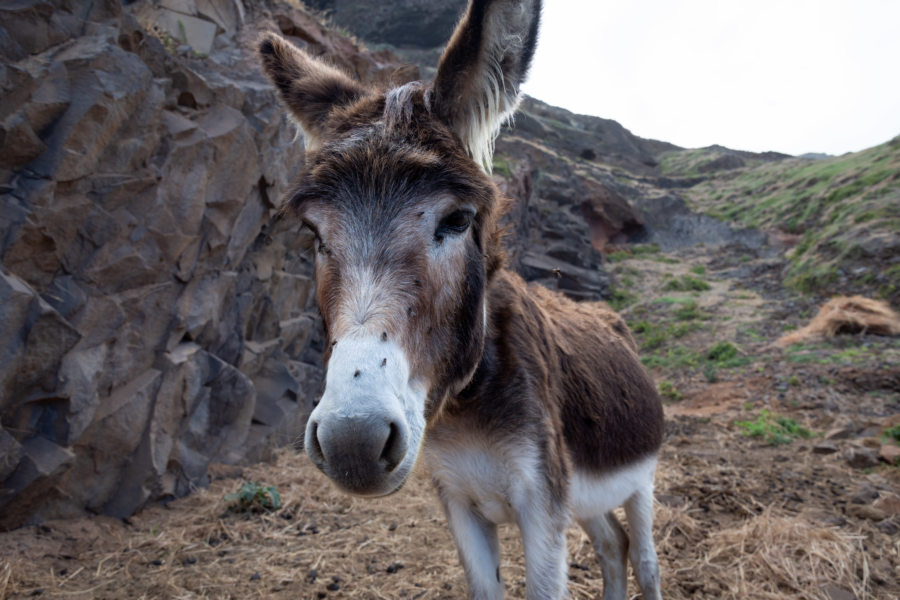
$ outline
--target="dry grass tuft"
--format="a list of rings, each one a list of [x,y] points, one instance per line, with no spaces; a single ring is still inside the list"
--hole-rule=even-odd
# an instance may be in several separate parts
[[[861,296],[843,297],[834,297],[826,303],[808,325],[777,340],[774,345],[783,347],[817,338],[832,337],[841,334],[853,334],[864,333],[891,336],[900,335],[900,318],[885,302],[866,298]]]
[[[770,510],[735,527],[712,533],[701,545],[702,558],[691,568],[708,592],[710,587],[716,588],[720,598],[733,598],[782,599],[786,597],[808,600],[817,600],[830,597],[825,590],[829,585],[851,591],[858,598],[867,598],[868,578],[868,564],[861,547],[862,537],[850,535],[836,529],[817,526],[800,516],[779,515]]]
[[[7,598],[8,594],[9,583],[11,575],[11,568],[10,563],[5,560],[0,560],[0,598]]]

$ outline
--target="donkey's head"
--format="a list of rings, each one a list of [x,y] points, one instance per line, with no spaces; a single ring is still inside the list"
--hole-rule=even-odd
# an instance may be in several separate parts
[[[370,90],[335,69],[311,57],[276,35],[265,36],[259,49],[266,72],[306,137],[307,157],[288,204],[288,216],[314,231],[317,298],[327,335],[325,392],[308,420],[305,446],[314,463],[343,489],[361,495],[386,495],[401,488],[417,460],[427,423],[435,419],[447,397],[460,391],[470,381],[483,352],[486,325],[485,287],[502,260],[497,222],[501,212],[498,192],[484,171],[490,163],[494,138],[502,122],[513,113],[536,42],[540,0],[473,0],[441,59],[433,85],[414,83],[386,91]]]

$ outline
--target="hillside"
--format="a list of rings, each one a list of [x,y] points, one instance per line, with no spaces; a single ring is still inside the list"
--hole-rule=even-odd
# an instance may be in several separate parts
[[[773,162],[740,164],[721,172],[721,160],[710,156],[710,151],[673,151],[660,156],[665,174],[683,177],[698,177],[718,162],[717,173],[682,191],[691,208],[724,221],[776,232],[788,249],[787,255],[790,263],[785,279],[787,285],[800,291],[824,294],[845,293],[865,293],[888,299],[896,306],[900,300],[900,165],[900,140],[900,136],[886,143],[860,152],[818,160],[795,158]]]

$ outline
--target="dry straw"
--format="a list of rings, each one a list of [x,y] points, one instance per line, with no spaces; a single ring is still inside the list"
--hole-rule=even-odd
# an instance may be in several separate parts
[[[166,506],[154,506],[125,521],[102,517],[53,522],[0,535],[8,563],[0,563],[0,598],[26,598],[40,589],[44,598],[231,598],[316,599],[320,598],[453,600],[465,597],[465,582],[448,529],[426,477],[418,475],[402,493],[377,501],[354,499],[337,492],[303,457],[279,452],[277,463],[244,468],[241,479],[229,478],[214,481],[208,491],[200,491]],[[860,539],[851,532],[821,526],[802,515],[791,515],[750,501],[727,522],[711,522],[709,516],[689,501],[678,507],[657,504],[655,535],[660,558],[664,596],[670,600],[726,598],[793,599],[828,599],[826,585],[843,588],[860,600],[884,596],[867,596],[868,564]],[[588,539],[574,526],[568,533],[571,566],[569,587],[572,600],[585,600],[602,596],[602,575]],[[238,488],[243,478],[277,486],[285,503],[279,512],[229,513],[222,496]],[[504,525],[500,531],[503,554],[502,571],[510,599],[524,598],[524,562],[516,528]],[[661,465],[660,490],[691,490],[694,474],[676,464]],[[629,593],[638,594],[632,579]]]
[[[808,325],[776,340],[775,345],[783,347],[819,338],[831,337],[841,334],[871,334],[889,336],[900,336],[900,318],[887,303],[859,296],[845,297],[834,297],[826,303]]]

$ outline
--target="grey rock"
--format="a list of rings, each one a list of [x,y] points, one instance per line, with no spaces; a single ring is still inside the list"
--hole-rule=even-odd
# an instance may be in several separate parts
[[[559,290],[575,299],[585,299],[596,300],[601,298],[609,289],[609,279],[605,272],[598,270],[592,271],[538,254],[527,252],[522,256],[521,269],[526,279],[539,281],[548,287]]]
[[[20,459],[14,472],[6,478],[0,492],[0,528],[9,528],[20,522],[47,498],[57,480],[68,468],[74,460],[73,452],[41,437],[35,437],[23,443],[20,450]]]
[[[6,480],[14,472],[22,457],[22,448],[12,435],[0,427],[0,480]]]
[[[846,450],[844,454],[848,464],[852,467],[858,469],[864,469],[878,466],[879,462],[877,451],[866,448],[858,448],[854,447]]]
[[[839,449],[836,444],[830,441],[824,441],[814,445],[812,448],[812,452],[815,454],[824,455],[833,454],[839,451]]]
[[[57,387],[57,372],[63,356],[78,340],[80,336],[76,330],[28,286],[16,277],[0,273],[0,322],[4,323],[0,335],[0,406],[5,422],[28,420],[31,410],[25,400],[51,392]]]
[[[839,440],[848,439],[854,437],[856,431],[854,427],[850,425],[845,425],[833,428],[825,433],[825,440]]]
[[[197,13],[203,17],[216,23],[220,29],[226,32],[233,32],[243,23],[245,16],[241,0],[197,0],[195,2]]]
[[[831,583],[823,585],[821,592],[822,591],[828,600],[856,600],[857,596],[852,592],[844,588]]]

